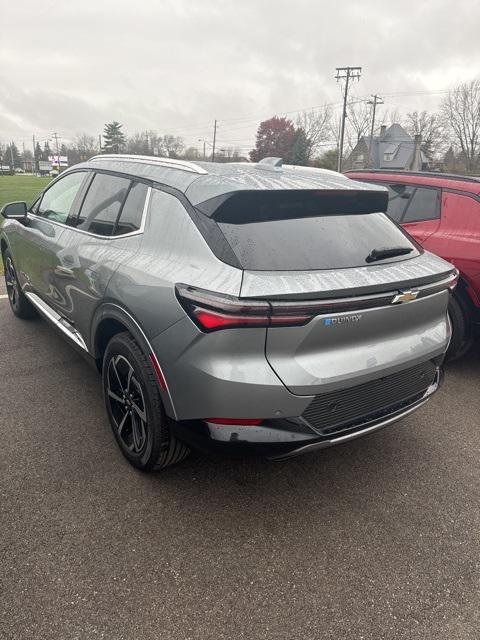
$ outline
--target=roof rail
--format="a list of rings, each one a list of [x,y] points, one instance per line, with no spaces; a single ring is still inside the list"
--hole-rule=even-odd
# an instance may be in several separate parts
[[[150,156],[122,154],[102,154],[91,157],[89,161],[104,159],[129,162],[135,162],[144,164],[159,165],[163,166],[167,168],[172,168],[191,172],[199,174],[208,174],[208,172],[202,167],[195,163],[187,161],[155,156]]]
[[[476,183],[480,182],[480,177],[474,176],[466,176],[459,174],[454,174],[431,171],[413,171],[398,169],[350,169],[344,172],[345,174],[352,173],[370,173],[374,174],[378,173],[381,174],[414,176],[438,178],[452,180],[471,182]]]

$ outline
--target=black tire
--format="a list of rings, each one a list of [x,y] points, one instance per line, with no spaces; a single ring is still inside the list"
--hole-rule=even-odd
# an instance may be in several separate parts
[[[38,317],[37,311],[23,293],[19,283],[11,252],[7,248],[3,254],[3,261],[5,280],[10,306],[14,314],[21,319],[30,319]]]
[[[461,290],[457,290],[453,295],[450,300],[448,312],[452,325],[452,336],[447,355],[448,360],[454,360],[464,355],[470,348],[473,342],[474,333],[473,329],[472,314],[464,294]]]
[[[129,332],[116,334],[110,341],[104,354],[102,374],[105,405],[115,438],[123,454],[132,465],[145,472],[156,471],[181,461],[187,456],[190,450],[187,446],[173,437],[169,429],[169,420],[165,413],[155,372],[149,360]]]

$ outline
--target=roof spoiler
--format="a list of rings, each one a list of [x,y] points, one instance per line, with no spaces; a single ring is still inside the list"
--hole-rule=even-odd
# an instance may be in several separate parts
[[[199,211],[218,222],[223,222],[237,224],[256,222],[335,215],[350,215],[380,212],[386,212],[388,201],[388,190],[366,190],[346,189],[320,190],[280,189],[278,190],[241,190],[223,194],[199,203],[196,207]]]

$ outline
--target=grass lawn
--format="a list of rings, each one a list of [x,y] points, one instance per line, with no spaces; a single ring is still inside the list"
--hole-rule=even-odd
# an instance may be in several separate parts
[[[14,201],[25,201],[30,205],[35,197],[50,181],[51,177],[41,177],[25,175],[17,175],[13,176],[0,176],[0,208],[6,203]]]
[[[25,175],[16,175],[14,176],[0,176],[0,209],[6,202],[19,201],[25,201],[30,205],[37,195],[50,181],[51,177],[41,177]],[[0,274],[3,274],[3,265],[0,257]]]

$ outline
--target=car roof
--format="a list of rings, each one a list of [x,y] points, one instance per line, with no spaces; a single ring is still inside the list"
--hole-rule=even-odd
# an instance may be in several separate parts
[[[367,179],[387,181],[390,180],[415,184],[440,187],[472,193],[480,195],[480,177],[443,173],[384,170],[367,170],[348,170],[345,175],[361,179]]]
[[[76,165],[72,169],[84,168],[109,170],[151,180],[176,189],[184,193],[194,205],[220,195],[241,190],[294,190],[298,189],[321,190],[347,190],[376,191],[384,188],[362,182],[354,181],[342,174],[329,170],[281,164],[281,159],[269,158],[257,163],[228,163],[194,162],[159,157],[113,154],[95,156],[86,162]]]

